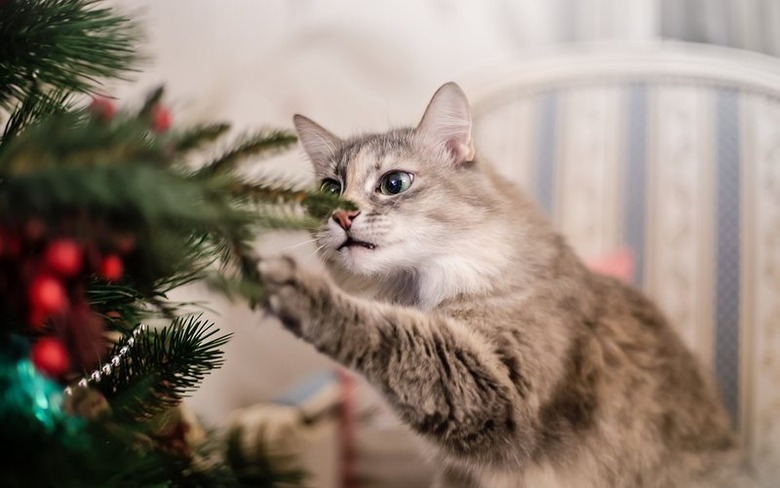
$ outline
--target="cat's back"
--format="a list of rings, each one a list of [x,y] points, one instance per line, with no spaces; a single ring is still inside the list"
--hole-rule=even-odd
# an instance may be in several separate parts
[[[521,357],[541,342],[550,355],[538,363],[524,363],[542,373],[534,379],[551,393],[541,399],[540,415],[533,463],[520,473],[497,473],[489,470],[479,474],[483,486],[538,486],[542,487],[575,486],[655,487],[698,486],[695,481],[716,472],[736,460],[735,443],[728,415],[723,407],[710,374],[700,363],[655,304],[638,289],[611,278],[589,272],[564,246],[561,269],[545,284],[533,290],[515,289],[495,295],[449,305],[449,312],[475,326],[511,369],[511,349]],[[699,486],[729,486],[705,483]]]
[[[732,471],[737,457],[736,444],[729,417],[721,401],[711,373],[691,351],[658,307],[640,290],[613,278],[592,274],[589,279],[593,302],[593,320],[587,321],[582,332],[589,354],[581,357],[581,366],[593,372],[598,378],[592,382],[598,403],[595,409],[596,427],[592,436],[583,436],[592,452],[599,452],[599,462],[620,472],[628,478],[615,481],[615,486],[657,487],[666,486],[727,486],[701,481],[719,471]],[[635,468],[626,470],[627,465]]]
[[[693,417],[707,417],[718,423],[718,433],[730,432],[728,417],[723,407],[711,373],[684,342],[680,335],[655,303],[639,289],[610,277],[592,274],[592,284],[595,320],[591,323],[593,340],[598,343],[604,372],[610,379],[630,381],[632,390],[644,382],[652,395],[651,403],[661,408],[660,412],[678,417],[683,413],[685,405],[697,408],[686,421],[685,431],[689,433],[697,423]],[[675,422],[665,417],[663,429],[672,441],[676,435]],[[708,443],[707,436],[694,436],[686,441],[690,447],[690,442]]]

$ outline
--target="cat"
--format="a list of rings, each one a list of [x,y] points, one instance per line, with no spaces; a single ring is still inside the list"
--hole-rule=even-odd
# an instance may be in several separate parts
[[[463,90],[452,81],[437,89],[417,127],[340,139],[301,114],[293,117],[299,140],[313,166],[321,191],[353,201],[357,209],[333,211],[315,235],[329,273],[313,273],[286,256],[261,257],[257,270],[268,291],[267,308],[291,332],[331,358],[363,376],[378,391],[431,455],[439,469],[434,487],[514,488],[519,487],[649,488],[750,486],[740,472],[736,440],[713,380],[679,338],[653,303],[637,289],[589,270],[529,197],[475,155],[469,102]]]

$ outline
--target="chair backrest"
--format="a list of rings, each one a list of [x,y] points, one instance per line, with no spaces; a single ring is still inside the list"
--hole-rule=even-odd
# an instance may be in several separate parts
[[[583,258],[601,258],[629,247],[634,258],[633,281],[658,302],[685,340],[713,370],[745,445],[757,459],[767,479],[780,479],[780,317],[780,60],[728,49],[672,43],[635,46],[589,46],[537,53],[484,70],[463,85],[473,102],[475,139],[479,153],[507,176],[525,186]]]

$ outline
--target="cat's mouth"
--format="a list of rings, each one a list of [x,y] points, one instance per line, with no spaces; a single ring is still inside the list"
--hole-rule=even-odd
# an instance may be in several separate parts
[[[344,248],[353,247],[363,247],[367,249],[372,250],[376,248],[376,245],[371,243],[354,239],[352,237],[348,237],[337,249],[338,252]]]

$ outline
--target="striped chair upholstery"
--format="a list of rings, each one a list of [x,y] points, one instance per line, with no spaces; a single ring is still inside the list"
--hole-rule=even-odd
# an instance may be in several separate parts
[[[765,479],[780,479],[780,231],[780,60],[734,51],[676,44],[627,48],[600,47],[567,52],[555,52],[503,63],[499,69],[485,71],[464,86],[473,100],[476,148],[501,171],[527,189],[583,258],[597,258],[629,246],[634,257],[633,281],[658,302],[684,339],[713,370],[742,440],[755,457]]]

